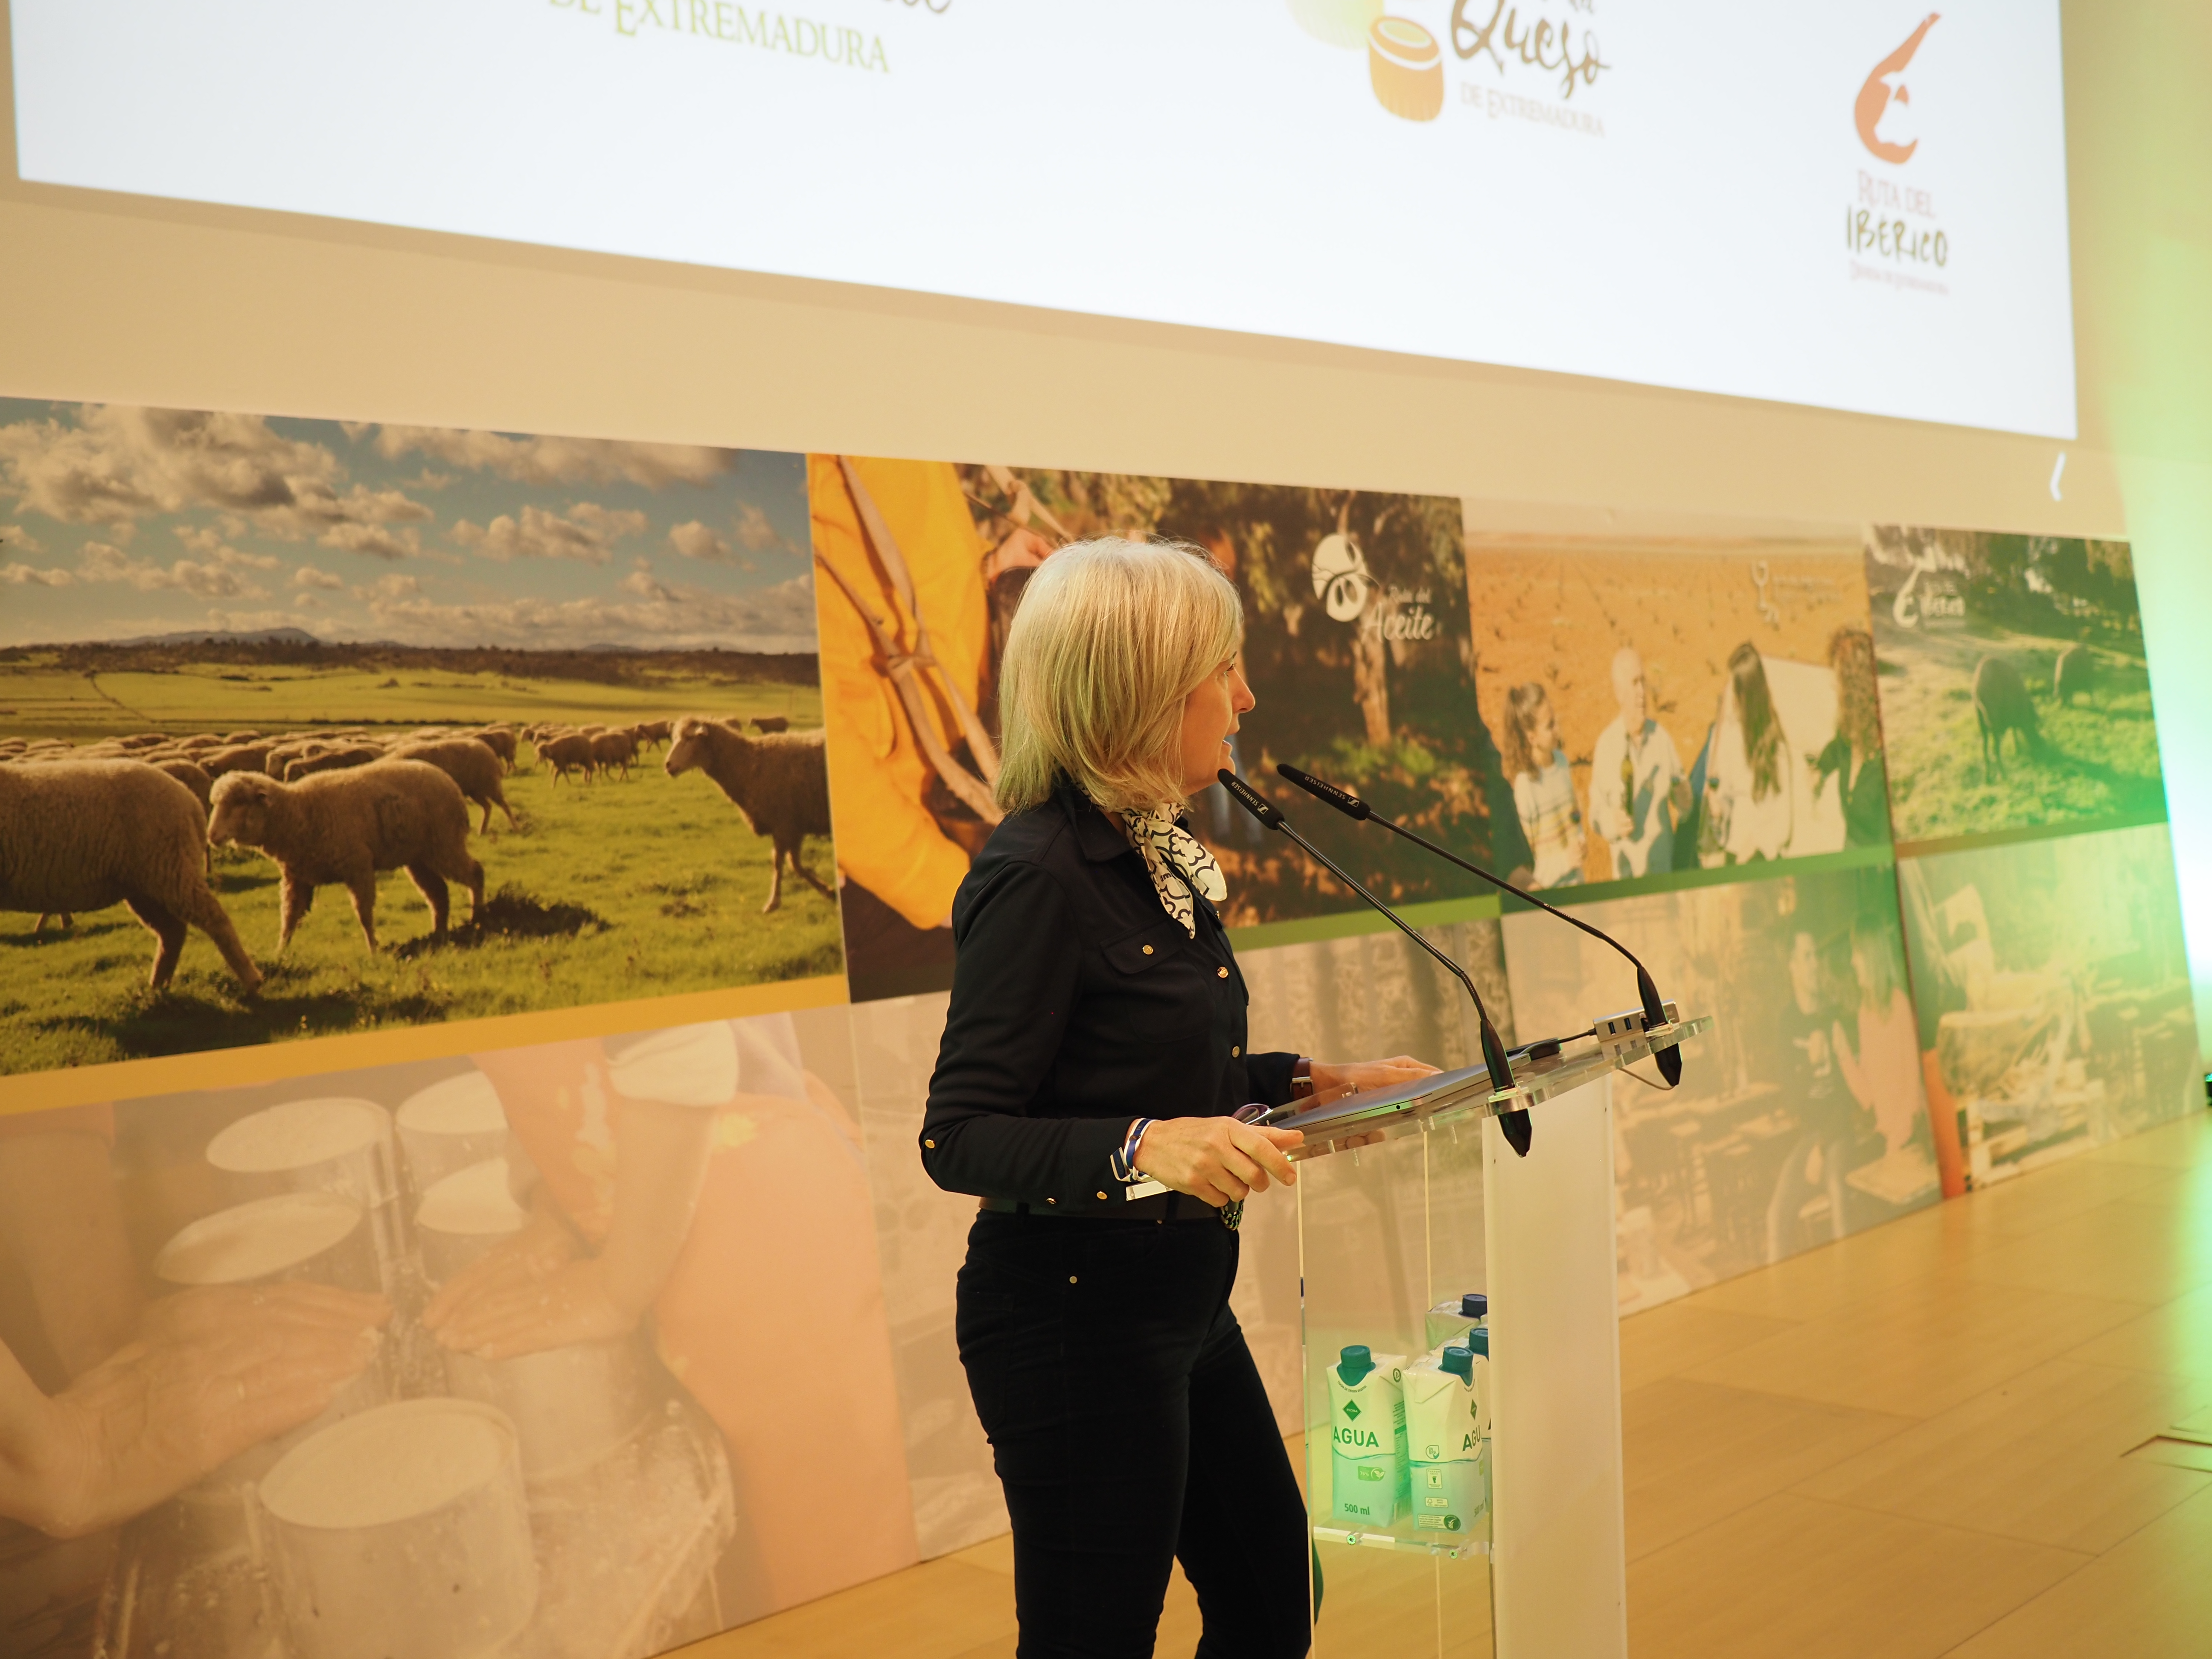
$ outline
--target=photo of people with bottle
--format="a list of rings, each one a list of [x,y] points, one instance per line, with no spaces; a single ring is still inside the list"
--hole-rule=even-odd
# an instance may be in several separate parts
[[[12,1588],[7,1652],[221,1659],[280,1644],[289,1659],[349,1659],[370,1652],[647,1656],[909,1564],[917,1559],[868,1193],[852,1109],[822,1077],[850,1073],[842,1009],[727,1021],[0,1119],[0,1242],[33,1292],[0,1305],[0,1521]]]
[[[1887,865],[1772,877],[1600,902],[1577,915],[1634,945],[1668,999],[1716,1017],[1715,1030],[1691,1049],[1678,1089],[1613,1084],[1622,1310],[1634,1310],[1833,1240],[1936,1200],[1938,1187],[1893,873]],[[1600,942],[1539,913],[1519,911],[1503,921],[1516,1030],[1522,1039],[1584,1029],[1595,1016],[1634,1002],[1634,981],[1617,956]]]
[[[1887,842],[1887,794],[1864,591],[1858,562],[1839,544],[1582,541],[1482,532],[1470,533],[1468,562],[1480,705],[1492,722],[1526,857],[1522,884],[1545,889],[1650,880],[1688,871],[1749,866]]]

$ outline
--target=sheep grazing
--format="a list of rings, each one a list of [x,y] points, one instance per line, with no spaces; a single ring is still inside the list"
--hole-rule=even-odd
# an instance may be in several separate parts
[[[1980,738],[1985,783],[2002,773],[2003,738],[2008,732],[2017,733],[2015,750],[2039,761],[2050,753],[2042,734],[2037,713],[2022,677],[2012,664],[1997,657],[1984,657],[1976,669],[1972,684],[1972,698]]]
[[[156,769],[184,784],[199,803],[204,817],[210,809],[213,779],[203,767],[190,760],[179,757],[148,762]]]
[[[601,772],[618,768],[624,778],[628,778],[629,764],[636,758],[637,742],[627,731],[615,732],[601,732],[590,738],[592,758],[595,769]]]
[[[785,732],[788,730],[789,721],[787,716],[763,716],[753,719],[751,724],[756,732],[765,735]]]
[[[325,772],[348,769],[373,763],[384,757],[384,751],[374,744],[357,744],[334,748],[319,748],[287,761],[278,776],[287,783]]]
[[[581,771],[587,779],[595,773],[592,738],[580,733],[565,733],[560,736],[540,740],[536,745],[540,760],[554,769],[554,781],[556,785],[572,770]]]
[[[310,758],[328,750],[331,745],[313,740],[295,740],[277,744],[267,749],[261,769],[266,775],[281,779],[286,775],[286,769],[295,761]]]
[[[483,904],[483,868],[467,849],[469,810],[458,785],[438,768],[417,761],[388,760],[286,783],[247,773],[231,774],[216,782],[210,841],[252,847],[272,857],[281,872],[280,956],[311,904],[316,886],[335,883],[348,887],[368,949],[377,949],[374,921],[377,872],[404,867],[431,908],[434,935],[444,936],[449,921],[448,879],[463,883],[471,891],[472,921]]]
[[[794,873],[829,898],[830,890],[805,868],[800,855],[806,836],[830,836],[830,822],[824,741],[822,731],[749,737],[733,726],[689,716],[676,722],[664,768],[672,778],[695,769],[702,769],[745,817],[755,833],[773,840],[771,888],[763,913],[773,912],[780,906],[782,874],[787,860]]]
[[[669,739],[672,724],[667,719],[636,724],[629,728],[630,733],[641,747],[665,744]]]
[[[232,772],[241,771],[262,772],[271,744],[260,743],[232,744],[209,752],[201,763],[212,777],[220,777]]]
[[[2097,665],[2092,653],[2087,647],[2076,644],[2067,647],[2060,653],[2054,665],[2053,694],[2055,702],[2062,706],[2069,703],[2076,694],[2091,695],[2097,676]]]
[[[159,989],[173,978],[190,927],[197,927],[213,941],[247,995],[257,994],[263,980],[226,912],[208,886],[205,872],[205,817],[187,785],[152,767],[128,760],[57,763],[38,768],[0,767],[0,908],[64,918],[123,902],[156,937],[158,947],[149,983]]]
[[[441,741],[401,744],[390,751],[388,759],[416,761],[435,766],[453,779],[465,796],[482,808],[483,817],[479,833],[489,833],[491,811],[495,804],[506,815],[511,829],[520,830],[519,823],[504,796],[501,782],[501,765],[497,755],[476,737],[465,737]]]
[[[517,763],[518,750],[517,735],[513,729],[504,726],[485,726],[464,734],[483,743],[493,751],[507,767],[511,769]]]

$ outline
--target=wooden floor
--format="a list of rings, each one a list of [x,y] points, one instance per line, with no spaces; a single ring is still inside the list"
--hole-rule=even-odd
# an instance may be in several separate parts
[[[1633,1316],[1622,1324],[1631,1651],[1635,1659],[2019,1659],[2094,1655],[2149,1659],[2212,1655],[2212,1473],[2159,1458],[2211,1462],[2182,1443],[2135,1452],[2177,1422],[2212,1426],[2212,1117],[2203,1114]],[[687,1650],[690,1658],[1000,1659],[1013,1653],[1010,1551],[1003,1538],[746,1626]],[[1178,1577],[1161,1630],[1160,1654],[1189,1655],[1197,1638],[1196,1610]]]

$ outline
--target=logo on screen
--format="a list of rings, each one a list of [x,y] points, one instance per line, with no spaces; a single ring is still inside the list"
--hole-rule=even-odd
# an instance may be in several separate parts
[[[1857,133],[1867,150],[1879,159],[1897,165],[1909,161],[1917,149],[1917,137],[1900,143],[1883,137],[1878,129],[1894,106],[1911,106],[1910,91],[1902,76],[1931,27],[1939,21],[1940,14],[1929,14],[1899,47],[1875,64],[1858,92],[1853,108]]]

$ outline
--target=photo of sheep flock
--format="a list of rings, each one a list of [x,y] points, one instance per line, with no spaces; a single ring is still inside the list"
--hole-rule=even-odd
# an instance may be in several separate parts
[[[802,456],[126,409],[0,403],[0,1074],[841,973]]]
[[[2148,667],[2130,550],[2127,544],[1879,526],[1869,532],[1865,554],[1894,836],[1901,843],[2061,825],[2108,827],[2163,820],[2166,808]]]

